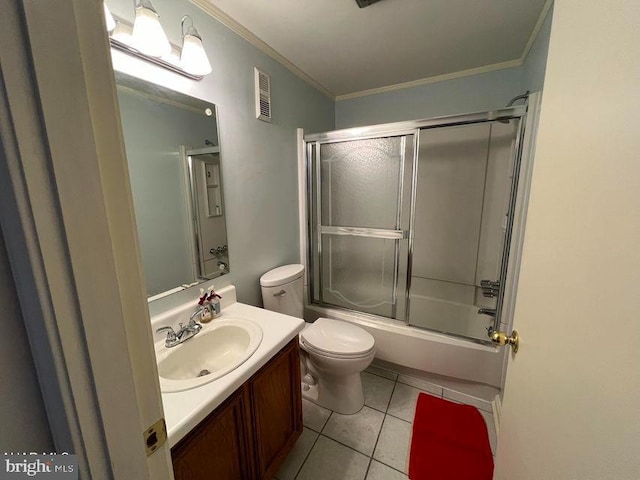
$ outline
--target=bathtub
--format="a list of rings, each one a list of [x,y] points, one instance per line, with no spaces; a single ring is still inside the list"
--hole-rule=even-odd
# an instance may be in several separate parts
[[[376,358],[407,367],[459,379],[487,384],[500,389],[505,350],[446,335],[417,328],[395,320],[374,318],[354,312],[308,304],[305,308],[305,320],[311,322],[320,317],[327,317],[345,321],[361,326],[374,337],[376,344]]]
[[[428,328],[437,332],[445,332],[464,337],[487,340],[487,328],[494,325],[494,317],[478,314],[479,306],[436,298],[425,295],[416,294],[412,293],[410,305],[410,325]]]

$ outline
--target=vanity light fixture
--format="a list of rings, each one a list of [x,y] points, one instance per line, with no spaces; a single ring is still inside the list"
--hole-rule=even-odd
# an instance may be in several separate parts
[[[132,45],[140,52],[153,57],[162,57],[168,55],[171,51],[171,46],[163,29],[159,21],[159,15],[149,0],[137,0],[135,4],[135,17],[132,35]]]
[[[202,38],[194,26],[191,16],[184,16],[181,21],[183,43],[182,48],[170,43],[159,21],[159,15],[149,0],[134,0],[135,10],[135,19],[133,25],[125,20],[112,16],[105,2],[104,9],[106,27],[109,33],[109,39],[112,48],[169,70],[194,80],[201,80],[203,76],[210,73],[212,69],[202,43]],[[184,25],[187,18],[191,25]]]
[[[202,39],[193,24],[193,19],[188,14],[181,18],[182,35],[183,41],[180,62],[184,70],[195,75],[205,75],[211,73],[212,69],[202,43]],[[190,25],[185,29],[185,22],[188,18]]]

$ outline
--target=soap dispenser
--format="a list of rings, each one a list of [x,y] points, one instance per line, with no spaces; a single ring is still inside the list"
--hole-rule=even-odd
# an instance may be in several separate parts
[[[207,300],[211,307],[212,318],[216,318],[221,316],[221,307],[220,300],[222,297],[216,293],[213,286],[208,288],[208,293]]]

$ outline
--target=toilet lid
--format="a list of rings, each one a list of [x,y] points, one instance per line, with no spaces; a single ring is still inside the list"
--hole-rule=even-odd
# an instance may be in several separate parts
[[[262,275],[260,279],[260,286],[267,287],[280,286],[302,277],[304,270],[304,266],[299,264],[292,264],[275,268]]]
[[[302,344],[314,350],[336,356],[353,356],[366,354],[370,352],[374,349],[375,342],[373,336],[360,327],[347,322],[324,318],[319,318],[315,322],[304,329],[300,335]]]

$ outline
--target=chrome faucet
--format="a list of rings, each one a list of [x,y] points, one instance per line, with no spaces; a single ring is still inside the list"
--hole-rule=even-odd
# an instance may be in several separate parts
[[[156,330],[156,333],[168,332],[165,342],[165,347],[170,348],[180,344],[198,334],[202,328],[202,325],[198,323],[195,319],[198,315],[201,315],[204,309],[200,308],[190,316],[189,321],[187,325],[183,325],[183,323],[179,323],[178,329],[176,332],[172,327],[168,326],[162,327]]]
[[[480,308],[477,313],[495,317],[496,315],[496,309],[488,308]]]

